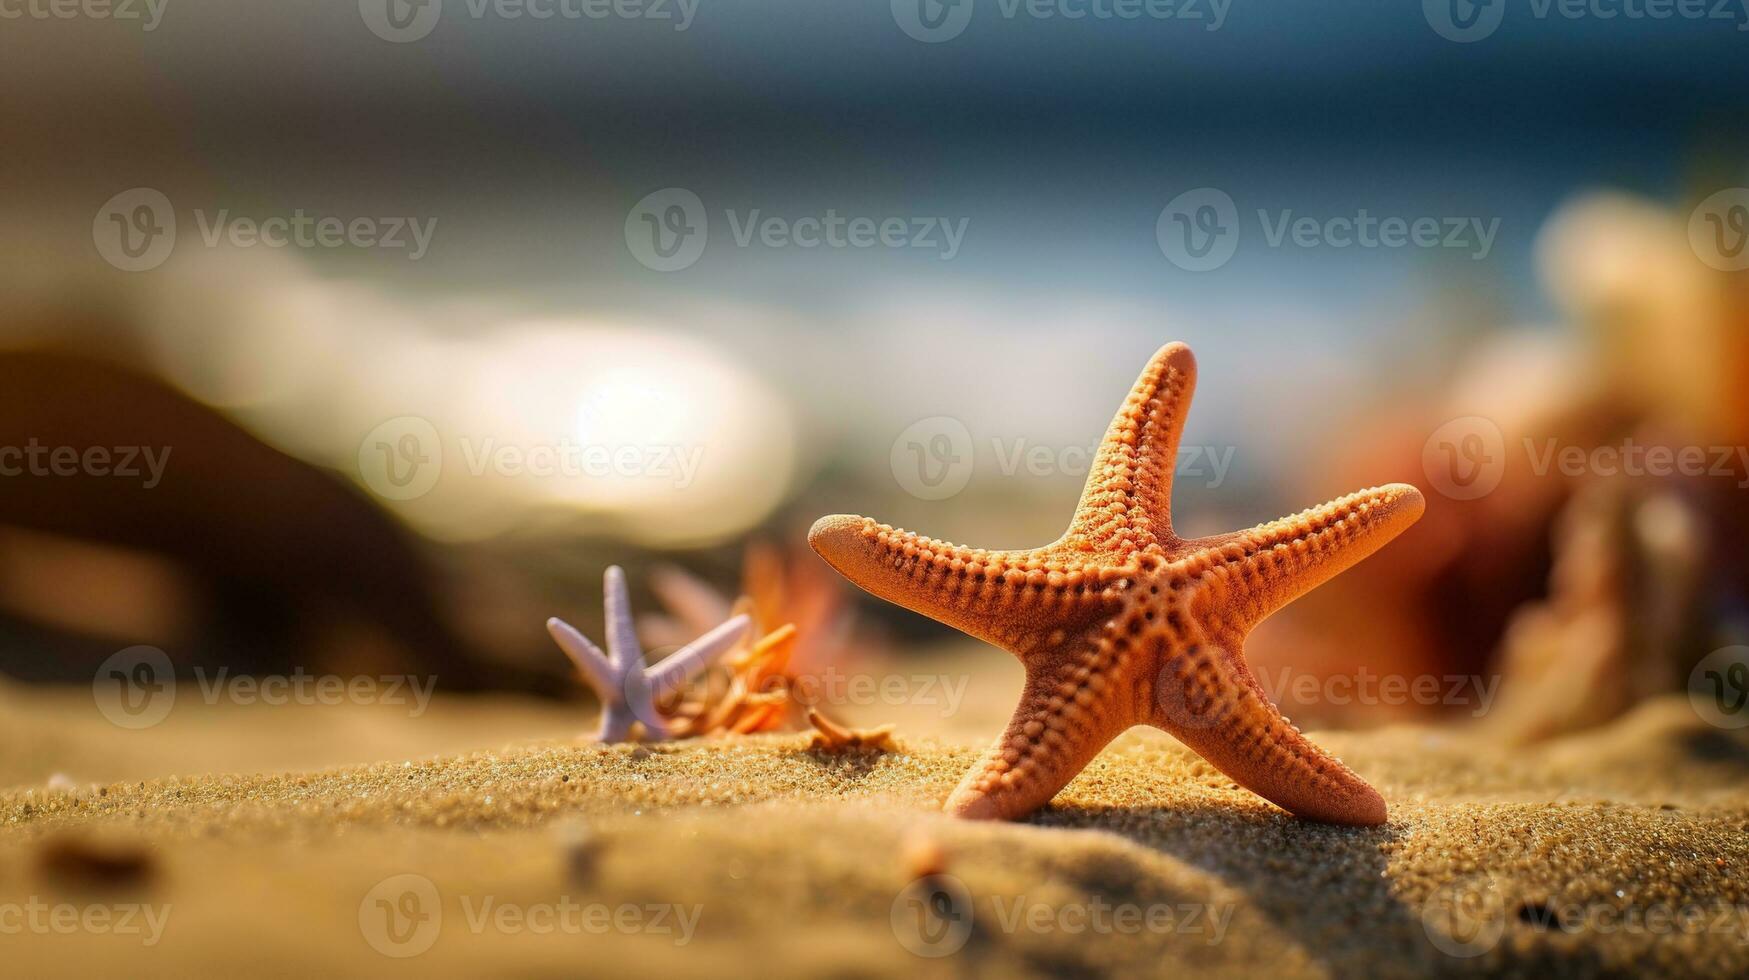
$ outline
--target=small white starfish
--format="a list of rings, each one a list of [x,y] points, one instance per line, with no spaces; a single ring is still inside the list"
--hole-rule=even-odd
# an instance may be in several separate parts
[[[737,615],[654,665],[646,667],[644,653],[636,636],[624,573],[619,566],[609,566],[604,576],[604,605],[608,651],[607,655],[572,626],[555,617],[546,621],[549,632],[602,702],[601,726],[596,737],[601,742],[622,742],[630,738],[632,722],[641,722],[646,740],[663,740],[670,737],[669,729],[655,706],[656,698],[673,692],[731,648],[749,628],[749,616]]]

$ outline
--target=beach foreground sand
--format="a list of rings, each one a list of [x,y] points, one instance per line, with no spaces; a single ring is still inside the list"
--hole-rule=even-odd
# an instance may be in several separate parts
[[[208,970],[245,975],[602,975],[626,969],[736,975],[961,975],[971,971],[1137,970],[1149,975],[1379,976],[1495,972],[1547,977],[1649,969],[1671,974],[1744,975],[1749,957],[1749,735],[1706,726],[1680,698],[1651,703],[1607,730],[1525,751],[1424,727],[1316,736],[1383,791],[1392,809],[1388,826],[1358,831],[1300,822],[1241,789],[1163,734],[1129,732],[1029,823],[974,825],[935,813],[980,746],[900,733],[899,752],[827,755],[794,734],[640,747],[553,740],[430,759],[258,776],[195,775],[97,785],[17,786],[0,794],[0,924],[14,975],[176,975]],[[518,705],[502,705],[478,731],[513,724]],[[555,722],[551,707],[523,709],[545,726]],[[208,736],[225,738],[223,718],[213,718]]]

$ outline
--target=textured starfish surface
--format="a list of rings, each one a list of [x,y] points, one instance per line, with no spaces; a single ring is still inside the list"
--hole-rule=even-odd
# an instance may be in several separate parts
[[[1242,656],[1243,639],[1261,619],[1378,549],[1421,516],[1425,502],[1417,489],[1401,483],[1360,491],[1290,517],[1236,532],[1189,540],[1174,535],[1169,517],[1171,483],[1183,421],[1195,385],[1196,365],[1188,347],[1175,342],[1155,353],[1117,414],[1096,455],[1070,528],[1055,542],[1037,549],[996,551],[962,547],[847,514],[821,518],[810,531],[811,546],[848,579],[876,595],[1012,652],[1025,666],[1025,689],[1007,730],[947,799],[946,810],[962,817],[1008,819],[1024,816],[1049,800],[1112,739],[1132,725],[1152,724],[1174,735],[1243,786],[1301,817],[1341,824],[1376,825],[1386,820],[1386,805],[1375,789],[1300,733],[1267,698]]]
[[[570,625],[555,617],[547,621],[548,631],[601,701],[602,711],[598,740],[605,742],[622,742],[631,737],[633,722],[640,723],[646,740],[664,740],[672,735],[668,724],[655,705],[657,700],[674,691],[729,650],[749,628],[749,616],[737,615],[652,666],[646,666],[644,651],[637,639],[624,573],[619,566],[609,566],[604,576],[604,607],[608,647],[606,654]]]

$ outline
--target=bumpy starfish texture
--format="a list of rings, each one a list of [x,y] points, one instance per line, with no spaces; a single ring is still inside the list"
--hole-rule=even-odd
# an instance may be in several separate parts
[[[602,703],[601,725],[596,737],[602,742],[622,742],[631,737],[633,722],[641,723],[645,740],[655,741],[670,738],[670,727],[655,705],[657,700],[676,690],[731,648],[749,628],[749,616],[737,615],[654,665],[646,667],[644,652],[637,639],[624,573],[619,566],[610,566],[604,576],[604,604],[608,649],[606,654],[572,626],[554,617],[546,622],[549,633],[576,666],[581,676]]]
[[[1003,735],[947,799],[946,811],[967,818],[1014,819],[1046,803],[1110,741],[1132,725],[1151,724],[1171,733],[1241,785],[1301,817],[1340,824],[1377,825],[1387,819],[1383,797],[1339,761],[1306,739],[1267,698],[1241,655],[1244,637],[1264,617],[1377,550],[1421,516],[1425,501],[1414,486],[1395,484],[1361,491],[1296,515],[1241,531],[1190,540],[1174,535],[1170,519],[1170,488],[1181,431],[1195,383],[1195,362],[1188,347],[1175,342],[1156,352],[1114,419],[1099,449],[1070,528],[1056,541],[1038,549],[993,551],[961,547],[846,514],[821,518],[810,531],[809,542],[831,565],[863,589],[1014,653],[1026,669],[1022,699]]]

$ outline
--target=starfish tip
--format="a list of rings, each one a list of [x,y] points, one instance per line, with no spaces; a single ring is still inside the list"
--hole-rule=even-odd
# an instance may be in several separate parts
[[[720,628],[726,635],[738,638],[752,627],[752,618],[750,614],[741,613],[725,621]]]
[[[1181,341],[1173,341],[1159,348],[1153,356],[1152,361],[1174,367],[1186,374],[1194,373],[1196,366],[1196,360],[1189,346]]]
[[[1002,806],[1001,801],[992,795],[960,788],[950,795],[943,808],[944,812],[959,819],[978,820],[1006,820],[1025,815],[1027,809],[1018,809],[1012,812]]]
[[[813,550],[836,567],[860,538],[865,519],[855,515],[838,514],[823,517],[815,522],[808,533],[808,541]]]
[[[1332,812],[1315,817],[1333,824],[1360,827],[1381,826],[1387,822],[1388,814],[1386,802],[1378,792],[1370,786],[1363,785]]]
[[[1405,527],[1417,521],[1425,513],[1426,501],[1421,491],[1413,485],[1401,483],[1392,483],[1379,488],[1389,506],[1400,515]]]

